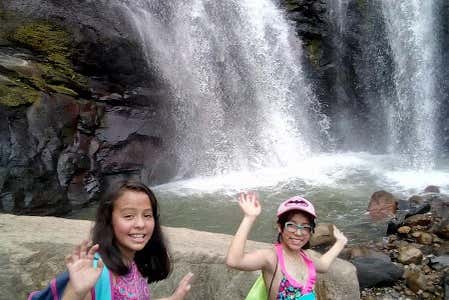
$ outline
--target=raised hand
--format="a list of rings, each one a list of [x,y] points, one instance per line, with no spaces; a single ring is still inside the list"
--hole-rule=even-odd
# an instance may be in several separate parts
[[[64,299],[84,299],[84,298],[94,286],[100,275],[103,269],[103,264],[101,260],[98,262],[98,266],[95,268],[93,264],[94,255],[100,246],[97,244],[89,248],[88,241],[83,241],[81,244],[76,246],[72,253],[66,257],[66,264],[70,277],[68,287],[70,291]]]
[[[193,273],[190,273],[190,272],[184,276],[179,283],[178,286],[175,291],[169,299],[172,300],[180,300],[184,299],[184,298],[190,290],[191,289],[191,285],[190,283],[193,276]]]
[[[245,216],[256,217],[261,213],[261,207],[257,194],[254,192],[250,192],[246,193],[241,193],[239,196],[239,205],[243,212],[244,212]]]
[[[347,241],[348,241],[346,236],[334,225],[333,226],[333,234],[337,242],[340,242],[344,245],[346,245]]]

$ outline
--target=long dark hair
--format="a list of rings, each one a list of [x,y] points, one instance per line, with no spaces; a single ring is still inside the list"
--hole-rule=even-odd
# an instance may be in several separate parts
[[[307,217],[310,224],[312,228],[311,229],[311,235],[312,233],[313,235],[316,224],[315,223],[315,219],[313,216],[306,212],[301,210],[290,210],[280,215],[277,220],[277,224],[281,227],[281,232],[284,230],[286,222],[290,221],[294,214],[301,213]],[[301,248],[305,250],[310,248],[310,238],[309,241]],[[281,241],[281,233],[278,233],[277,240],[278,243],[282,242]]]
[[[116,274],[121,275],[127,274],[130,270],[123,260],[122,255],[116,243],[112,222],[112,214],[114,206],[114,202],[119,198],[127,191],[133,191],[142,192],[146,194],[150,200],[151,205],[154,218],[154,227],[152,235],[150,239],[143,249],[135,253],[134,260],[142,276],[146,277],[149,283],[164,279],[171,273],[171,264],[170,259],[160,225],[157,200],[153,192],[145,185],[139,182],[133,181],[123,181],[113,185],[104,195],[100,201],[96,216],[94,227],[92,229],[92,238],[93,244],[99,244],[99,251],[101,258],[109,269]]]

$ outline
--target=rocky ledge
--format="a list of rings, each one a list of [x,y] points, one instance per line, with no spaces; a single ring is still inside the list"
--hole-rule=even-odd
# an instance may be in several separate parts
[[[56,273],[64,270],[64,256],[71,251],[73,246],[88,237],[91,226],[91,221],[73,220],[51,217],[18,216],[7,214],[0,214],[0,288],[5,299],[25,299],[27,294],[31,291],[43,288]],[[238,271],[228,269],[224,264],[225,254],[231,239],[229,235],[197,231],[183,228],[164,228],[174,262],[174,270],[168,279],[152,286],[153,293],[156,297],[166,295],[173,289],[180,278],[190,270],[196,275],[188,299],[243,299],[254,281],[258,274]],[[327,274],[320,274],[316,289],[319,299],[359,299],[359,286],[354,265],[341,259],[337,259]],[[271,246],[268,244],[249,241],[246,248],[251,249]]]

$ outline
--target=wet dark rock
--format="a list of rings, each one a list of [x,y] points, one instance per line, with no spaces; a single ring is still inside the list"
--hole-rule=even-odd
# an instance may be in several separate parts
[[[398,210],[393,218],[389,219],[387,224],[387,228],[386,235],[395,234],[400,227],[405,225],[405,220],[409,215],[409,211],[411,210],[402,210],[400,211]]]
[[[414,197],[412,197],[408,200],[404,200],[400,199],[397,201],[398,210],[409,210],[411,206],[416,206],[410,199]]]
[[[431,200],[431,211],[435,216],[444,220],[445,220],[449,219],[449,196],[440,194],[437,196],[434,194],[428,196]]]
[[[58,179],[61,186],[65,188],[70,184],[74,176],[79,173],[91,169],[90,158],[85,154],[77,152],[64,151],[59,157],[58,161],[57,166]]]
[[[388,262],[383,259],[375,257],[358,257],[350,261],[356,266],[360,288],[379,286],[391,286],[398,280],[402,277],[403,271],[402,269],[391,262]]]
[[[444,256],[439,256],[430,258],[430,266],[434,269],[440,271],[448,267],[449,267],[449,255],[442,255]]]
[[[148,151],[157,150],[158,144],[161,142],[157,139],[154,139],[139,135],[132,135],[127,140],[122,143],[118,143],[110,147],[106,145],[106,146],[100,148],[97,154],[97,158],[102,172],[107,174],[114,173],[138,171],[142,165],[144,165],[147,159],[152,159],[147,157]],[[157,156],[155,155],[151,158],[155,159]]]
[[[446,220],[442,222],[434,225],[432,229],[433,232],[439,237],[446,240],[449,240],[449,220]]]
[[[444,274],[443,281],[444,294],[444,298],[445,300],[449,300],[449,273],[447,270]]]
[[[428,186],[424,189],[425,194],[426,193],[440,193],[440,188],[438,186],[432,185],[430,185]]]
[[[408,210],[405,216],[405,218],[420,214],[424,214],[430,211],[431,207],[432,206],[428,203],[424,203],[416,206],[414,206]]]
[[[102,121],[103,126],[96,131],[96,136],[100,142],[106,142],[112,144],[124,141],[134,134],[149,136],[154,137],[159,137],[163,136],[163,127],[164,123],[156,118],[157,117],[156,112],[149,108],[138,108],[122,106],[110,106],[106,107]],[[126,127],[122,125],[126,123]]]
[[[404,225],[411,226],[409,227],[418,226],[428,226],[432,224],[433,218],[432,220],[432,215],[426,214],[417,214],[406,218],[404,221]]]

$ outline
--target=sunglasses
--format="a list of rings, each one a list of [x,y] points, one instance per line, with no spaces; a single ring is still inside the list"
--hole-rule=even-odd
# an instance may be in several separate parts
[[[308,232],[306,233],[311,233],[312,230],[312,226],[308,224],[300,225],[297,224],[293,222],[286,222],[285,225],[286,230],[292,233],[296,233],[298,230]]]

